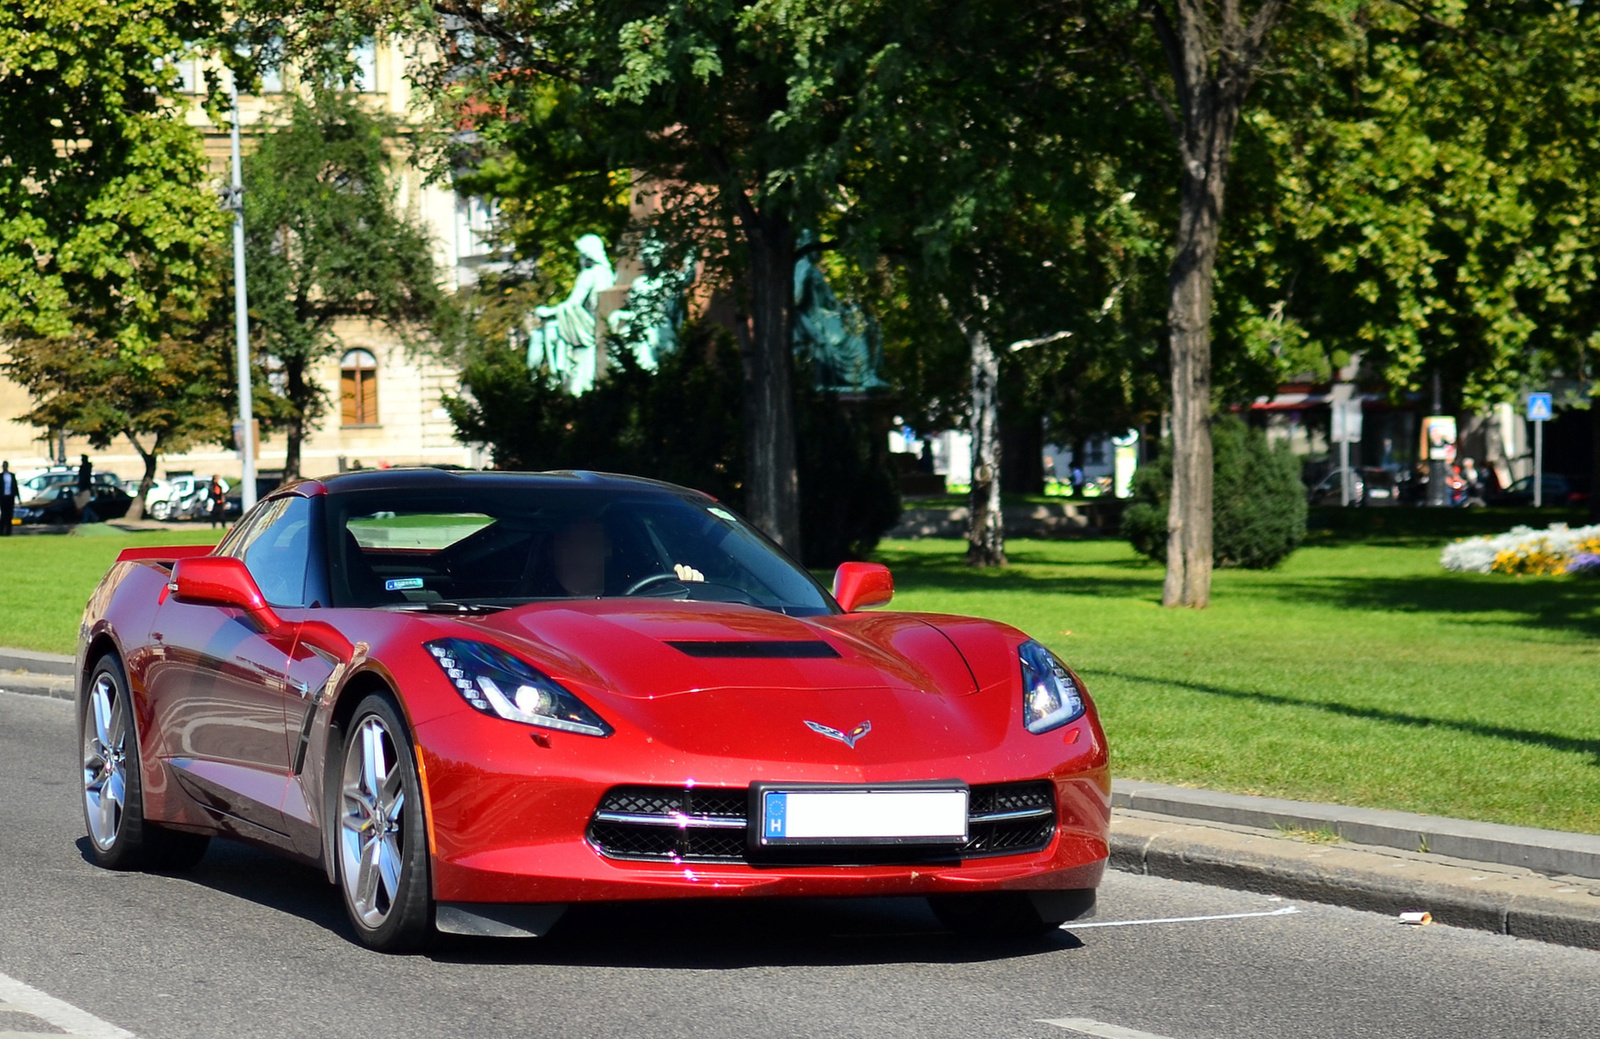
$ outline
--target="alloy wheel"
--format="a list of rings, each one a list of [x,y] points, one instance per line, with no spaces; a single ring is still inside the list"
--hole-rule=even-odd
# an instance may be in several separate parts
[[[97,675],[89,692],[83,738],[83,779],[86,814],[92,840],[101,851],[109,851],[115,843],[124,817],[127,792],[127,757],[129,725],[125,702],[110,674],[103,672]]]
[[[341,876],[352,911],[368,929],[380,927],[390,914],[400,890],[403,865],[405,792],[404,769],[395,748],[394,736],[381,717],[370,714],[360,720],[346,745],[342,774],[340,833]]]

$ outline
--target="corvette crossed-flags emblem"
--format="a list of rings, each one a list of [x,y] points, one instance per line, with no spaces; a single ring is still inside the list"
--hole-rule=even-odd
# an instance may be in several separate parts
[[[849,748],[854,749],[856,742],[870,732],[872,728],[870,720],[866,720],[860,723],[847,733],[837,729],[807,719],[804,724],[810,729],[818,734],[843,743]]]

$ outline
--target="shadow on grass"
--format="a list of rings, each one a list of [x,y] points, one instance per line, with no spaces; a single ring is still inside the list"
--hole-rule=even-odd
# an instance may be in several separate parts
[[[1355,719],[1372,721],[1403,728],[1437,728],[1569,753],[1589,755],[1591,764],[1600,768],[1600,739],[1573,737],[1465,720],[1436,718],[1379,708],[1305,699],[1279,694],[1233,689],[1184,680],[1160,678],[1108,670],[1086,670],[1086,676],[1108,677],[1135,683],[1168,686],[1234,700],[1280,706],[1304,708]]]
[[[1307,545],[1361,544],[1418,547],[1439,545],[1457,538],[1498,534],[1520,525],[1543,528],[1557,522],[1575,526],[1588,523],[1586,510],[1567,508],[1534,509],[1530,507],[1437,509],[1417,507],[1346,509],[1333,506],[1312,507],[1308,519]]]
[[[1270,595],[1300,603],[1320,604],[1342,609],[1440,614],[1463,620],[1473,615],[1512,614],[1514,623],[1550,630],[1563,630],[1600,638],[1600,583],[1564,577],[1521,578],[1498,575],[1486,580],[1442,571],[1438,574],[1389,578],[1377,576],[1319,578],[1261,583],[1250,590],[1255,595]]]
[[[991,569],[968,567],[960,550],[938,555],[882,550],[876,557],[892,568],[897,588],[903,591],[991,592],[1091,595],[1159,601],[1163,572],[1160,566],[1139,557],[1102,560],[1062,559],[1049,554],[1024,550],[1008,550],[1010,567]],[[1051,572],[1042,575],[1035,568],[1049,567]],[[1073,572],[1084,570],[1101,571],[1092,575]],[[1103,575],[1108,569],[1118,576]]]

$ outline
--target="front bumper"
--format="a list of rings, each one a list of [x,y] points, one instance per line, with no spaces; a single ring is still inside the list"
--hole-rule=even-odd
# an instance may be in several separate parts
[[[694,755],[656,745],[648,737],[620,732],[606,739],[539,731],[473,714],[455,712],[417,726],[418,758],[423,774],[435,898],[442,903],[559,903],[687,897],[835,897],[912,895],[1096,888],[1103,874],[1108,854],[1110,784],[1103,736],[1092,714],[1042,737],[1021,732],[985,753],[957,758],[847,765],[831,762],[758,761],[734,756]],[[948,856],[855,865],[630,859],[602,853],[590,827],[603,798],[618,787],[645,786],[739,790],[754,782],[890,783],[957,778],[974,786],[1046,781],[1054,794],[1055,828],[1042,845],[1014,855],[992,850],[962,858]]]

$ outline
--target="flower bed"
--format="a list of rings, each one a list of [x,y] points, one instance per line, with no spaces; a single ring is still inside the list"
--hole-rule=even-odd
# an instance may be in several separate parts
[[[1521,525],[1504,534],[1460,540],[1446,547],[1441,555],[1441,564],[1447,571],[1543,575],[1567,574],[1600,576],[1600,525],[1573,528],[1557,523],[1542,531]]]

